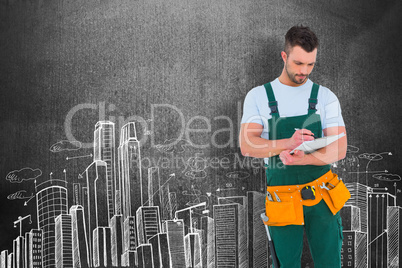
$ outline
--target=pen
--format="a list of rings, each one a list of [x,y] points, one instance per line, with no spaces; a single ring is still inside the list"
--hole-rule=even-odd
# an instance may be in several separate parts
[[[294,128],[295,131],[300,130],[299,128]],[[315,140],[315,137],[313,133],[312,135],[309,136],[312,136]],[[307,135],[309,134],[305,134],[303,135]]]

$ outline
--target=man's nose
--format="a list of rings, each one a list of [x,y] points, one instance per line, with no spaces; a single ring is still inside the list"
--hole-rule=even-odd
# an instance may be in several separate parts
[[[303,66],[305,65],[301,66],[300,70],[299,70],[301,74],[307,74],[308,70],[307,66]]]

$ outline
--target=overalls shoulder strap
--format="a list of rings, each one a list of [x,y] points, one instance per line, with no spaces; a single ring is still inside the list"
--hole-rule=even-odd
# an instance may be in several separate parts
[[[310,97],[308,101],[309,104],[308,109],[308,114],[312,114],[316,112],[316,106],[318,102],[317,96],[318,96],[319,85],[315,83],[313,83],[313,87],[312,88]]]
[[[264,85],[268,99],[268,105],[271,111],[270,115],[272,115],[272,117],[279,117],[278,104],[275,98],[271,84],[272,83],[266,83],[268,84],[264,84]]]

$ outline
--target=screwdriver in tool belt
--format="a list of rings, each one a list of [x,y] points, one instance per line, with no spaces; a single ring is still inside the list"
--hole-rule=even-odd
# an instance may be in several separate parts
[[[267,197],[269,201],[273,201],[272,195],[267,191]]]

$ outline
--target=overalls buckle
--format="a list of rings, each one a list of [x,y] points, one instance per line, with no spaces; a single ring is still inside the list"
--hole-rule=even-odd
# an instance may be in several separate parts
[[[278,113],[278,102],[276,101],[269,101],[269,103],[268,104],[271,110],[270,116],[271,115],[273,114],[271,113]]]
[[[317,111],[316,106],[318,102],[319,101],[315,98],[309,98],[308,102],[309,104],[309,110],[312,110]]]

